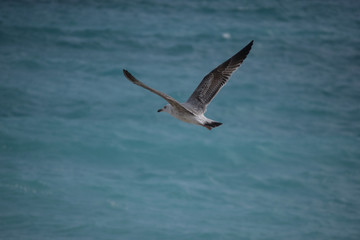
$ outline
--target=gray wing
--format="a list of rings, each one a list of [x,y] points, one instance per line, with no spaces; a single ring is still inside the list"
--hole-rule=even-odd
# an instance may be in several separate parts
[[[191,105],[194,110],[200,113],[204,113],[206,110],[207,105],[208,105],[220,90],[227,82],[234,71],[236,71],[247,56],[250,51],[253,44],[253,40],[250,43],[237,53],[233,56],[206,75],[187,101],[187,104]]]
[[[125,76],[125,77],[133,83],[146,89],[158,95],[164,99],[175,108],[180,111],[189,112],[192,114],[194,114],[193,113],[183,106],[177,101],[173,98],[164,93],[161,92],[152,88],[151,88],[138,80],[126,70],[124,69],[123,68],[123,72]]]

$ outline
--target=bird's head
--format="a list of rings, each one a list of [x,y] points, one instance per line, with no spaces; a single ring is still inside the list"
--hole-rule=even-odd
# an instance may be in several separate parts
[[[169,104],[166,105],[162,108],[157,111],[158,112],[162,112],[162,111],[170,113],[172,108],[173,107]]]

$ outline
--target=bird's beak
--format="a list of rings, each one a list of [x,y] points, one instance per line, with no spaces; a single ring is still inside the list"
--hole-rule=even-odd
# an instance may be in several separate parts
[[[157,112],[162,112],[163,110],[164,109],[161,109],[157,110]]]

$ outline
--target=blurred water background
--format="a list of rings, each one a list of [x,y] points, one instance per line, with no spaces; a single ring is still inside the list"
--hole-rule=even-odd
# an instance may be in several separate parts
[[[283,239],[360,239],[360,1],[281,0],[165,1],[160,0],[110,1],[9,1],[0,2],[0,239]],[[184,102],[207,73],[242,48],[253,39],[255,43],[249,56],[208,108],[207,117],[224,123],[213,131],[178,121],[167,114],[155,112],[166,103],[163,99],[126,81],[121,70],[126,68],[145,83]]]

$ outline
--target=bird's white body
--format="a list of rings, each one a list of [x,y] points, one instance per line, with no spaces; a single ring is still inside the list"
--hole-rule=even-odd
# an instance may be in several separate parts
[[[175,118],[188,123],[202,126],[206,123],[208,122],[212,122],[213,120],[207,118],[202,114],[195,115],[190,113],[185,113],[185,114],[178,111],[169,104],[167,104],[165,109],[165,105],[164,108],[160,110],[163,111],[167,112],[172,116]],[[181,105],[185,107],[186,107],[186,103],[182,103]]]

